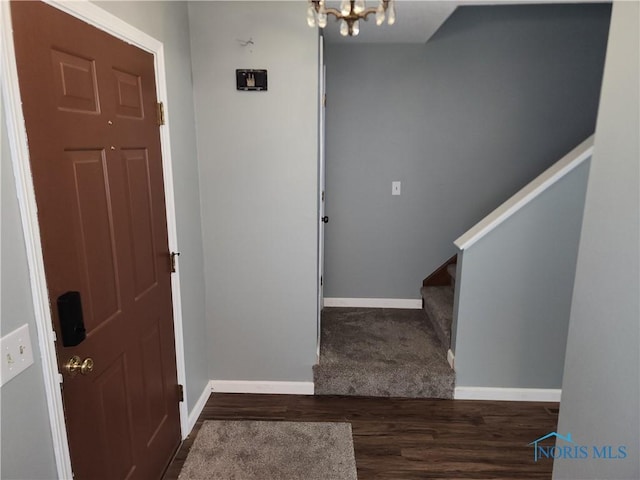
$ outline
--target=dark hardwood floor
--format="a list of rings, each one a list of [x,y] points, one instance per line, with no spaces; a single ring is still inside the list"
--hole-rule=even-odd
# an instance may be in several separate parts
[[[164,480],[176,479],[202,422],[211,419],[350,422],[352,426],[355,455],[359,480],[385,479],[403,480],[420,479],[551,479],[552,461],[548,459],[533,462],[533,448],[528,443],[556,429],[558,404],[550,403],[376,398],[232,394],[212,394],[193,431],[180,448],[165,475]]]

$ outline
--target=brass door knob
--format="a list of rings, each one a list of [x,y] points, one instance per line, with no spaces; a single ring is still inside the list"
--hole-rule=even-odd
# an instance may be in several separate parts
[[[83,360],[78,356],[74,356],[65,363],[64,368],[70,376],[74,376],[78,373],[85,375],[93,371],[94,363],[92,358],[88,357]]]

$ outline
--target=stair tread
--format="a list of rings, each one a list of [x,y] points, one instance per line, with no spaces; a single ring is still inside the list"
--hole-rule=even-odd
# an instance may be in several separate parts
[[[454,294],[453,288],[449,286],[431,286],[420,289],[424,300],[424,309],[436,332],[439,338],[445,347],[449,349],[451,338],[451,332],[453,316]]]
[[[451,278],[454,280],[456,279],[456,275],[457,265],[455,264],[449,264],[447,267],[447,271]]]
[[[434,329],[424,321],[424,316],[420,310],[345,308],[341,309],[325,309],[322,313],[322,326],[319,364],[313,366],[316,395],[345,395],[420,398],[452,398],[455,381],[455,373],[448,364],[446,354]]]

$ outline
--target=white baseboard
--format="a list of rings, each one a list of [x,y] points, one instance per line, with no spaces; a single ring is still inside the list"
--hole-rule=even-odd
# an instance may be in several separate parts
[[[509,401],[525,401],[548,402],[560,402],[562,389],[513,388],[470,387],[455,387],[454,395],[454,399],[461,400],[486,400]]]
[[[454,371],[455,369],[455,357],[453,351],[450,349],[448,349],[447,355],[447,359],[450,366]]]
[[[314,382],[271,381],[242,381],[220,380],[211,380],[210,384],[212,392],[221,393],[244,393],[267,394],[285,394],[314,395]]]
[[[194,427],[204,407],[212,392],[211,380],[206,385],[201,395],[198,399],[192,410],[188,416],[187,427],[187,431],[182,433],[183,440],[190,434]]]
[[[324,307],[345,307],[368,308],[381,308],[404,309],[422,309],[422,299],[396,299],[374,298],[330,298],[324,297]]]
[[[242,393],[265,394],[287,394],[314,395],[314,382],[259,381],[244,381],[210,380],[188,416],[188,427],[187,432],[182,432],[183,441],[189,435],[203,410],[211,393]],[[506,388],[474,387],[455,387],[454,399],[459,400],[526,401],[549,402],[560,402],[561,396],[561,389]],[[454,363],[453,352],[449,349],[448,356],[450,363]]]

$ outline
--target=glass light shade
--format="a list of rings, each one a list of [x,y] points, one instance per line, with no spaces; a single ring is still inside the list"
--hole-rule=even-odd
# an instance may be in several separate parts
[[[354,7],[354,11],[357,15],[358,14],[362,13],[365,9],[365,0],[355,0]]]
[[[309,5],[309,7],[307,11],[307,22],[310,28],[311,27],[315,27],[317,23],[316,16],[315,7],[314,9],[313,5]]]
[[[349,0],[342,0],[340,7],[340,12],[345,16],[349,15],[351,9],[350,2]]]
[[[387,11],[388,15],[388,25],[392,25],[395,23],[396,19],[395,2],[394,0],[390,0]]]
[[[340,34],[343,36],[347,36],[349,32],[349,29],[347,23],[343,18],[340,22]]]
[[[353,23],[352,28],[352,36],[357,36],[359,33],[359,20],[357,20]]]
[[[319,28],[325,28],[327,24],[327,15],[326,13],[321,11],[322,12],[318,12],[317,17],[317,23]]]
[[[385,12],[384,7],[382,1],[377,8],[375,16],[376,24],[379,26],[383,24],[385,19]]]

